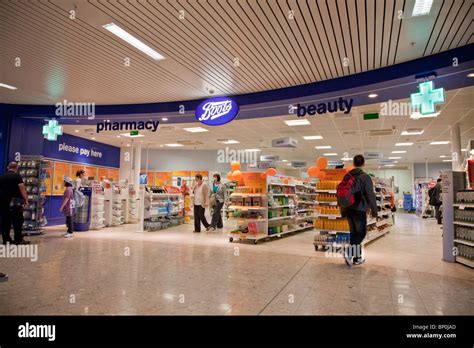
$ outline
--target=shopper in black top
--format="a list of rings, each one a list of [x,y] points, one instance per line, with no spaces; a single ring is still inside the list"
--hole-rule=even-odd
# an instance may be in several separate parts
[[[438,224],[442,224],[441,209],[442,202],[441,199],[441,195],[442,191],[441,182],[441,178],[437,179],[437,183],[433,188],[428,191],[429,195],[429,201],[430,205],[434,206],[435,210],[435,214],[437,221]]]
[[[378,212],[375,194],[371,177],[361,169],[365,163],[365,158],[361,155],[356,155],[353,159],[354,168],[348,173],[356,177],[357,189],[354,195],[355,203],[344,210],[343,214],[348,220],[350,232],[350,248],[345,249],[344,257],[347,265],[349,266],[362,264],[366,260],[362,258],[362,251],[361,244],[366,235],[367,229],[367,213],[370,208],[371,214],[375,219],[378,215]]]
[[[7,166],[8,170],[4,175],[0,176],[0,220],[3,242],[3,244],[9,243],[22,244],[29,244],[30,242],[24,240],[22,231],[23,223],[23,206],[28,207],[28,198],[25,186],[21,177],[18,173],[18,165],[16,162],[12,162]],[[12,223],[14,230],[14,240],[11,239],[10,230]]]

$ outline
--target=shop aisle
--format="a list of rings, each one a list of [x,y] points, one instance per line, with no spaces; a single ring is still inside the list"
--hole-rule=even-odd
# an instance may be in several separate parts
[[[136,233],[133,225],[126,226],[130,231],[114,228],[78,234],[71,240],[61,238],[58,228],[48,228],[46,236],[30,238],[39,245],[39,255],[37,263],[24,259],[0,259],[1,270],[10,275],[10,282],[0,283],[0,314],[268,314],[471,314],[474,309],[474,271],[458,264],[449,264],[441,261],[441,229],[431,220],[423,220],[411,215],[397,214],[396,230],[368,246],[365,265],[349,269],[341,259],[329,258],[312,247],[312,233],[308,232],[255,246],[228,242],[225,232],[193,234],[191,224],[152,233]]]

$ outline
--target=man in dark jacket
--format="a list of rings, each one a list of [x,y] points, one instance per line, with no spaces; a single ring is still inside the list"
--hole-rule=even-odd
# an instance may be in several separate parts
[[[365,158],[361,155],[356,155],[353,159],[353,164],[355,168],[348,173],[356,177],[357,188],[354,195],[355,203],[344,210],[343,215],[347,217],[350,231],[350,248],[343,253],[347,266],[359,265],[366,261],[361,257],[361,244],[366,235],[367,229],[367,212],[370,207],[372,217],[377,218],[378,212],[376,198],[371,177],[361,169],[365,163]]]
[[[437,221],[438,224],[442,224],[441,212],[441,208],[440,210],[442,204],[441,197],[442,190],[441,183],[441,178],[437,179],[437,183],[433,188],[429,190],[429,195],[430,199],[429,201],[430,205],[434,206],[435,210],[435,214]]]

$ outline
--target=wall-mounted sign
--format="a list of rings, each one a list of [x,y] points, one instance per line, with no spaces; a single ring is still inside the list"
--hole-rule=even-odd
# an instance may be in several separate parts
[[[259,168],[257,169],[266,169],[270,168],[270,162],[262,162],[258,163],[257,167]]]
[[[377,112],[373,112],[375,113],[364,113],[363,115],[363,119],[366,120],[372,120],[379,119],[379,113]]]
[[[214,97],[206,100],[199,104],[195,111],[195,115],[196,119],[202,123],[211,126],[216,126],[225,124],[233,120],[237,116],[239,111],[239,107],[237,103],[232,99],[228,97]]]
[[[302,117],[306,116],[306,114],[310,115],[330,113],[341,112],[345,114],[349,114],[351,110],[353,103],[353,98],[345,99],[339,96],[338,100],[327,102],[328,103],[311,104],[307,106],[304,106],[300,104],[297,104],[297,116]]]
[[[42,155],[48,158],[73,162],[118,168],[120,164],[120,148],[113,146],[66,134],[63,134],[60,140],[54,141],[44,141]]]
[[[148,130],[152,132],[156,132],[159,125],[159,121],[133,121],[111,122],[107,120],[102,122],[97,123],[96,132],[99,133],[102,131],[123,131],[123,130],[132,132],[136,130],[138,135],[138,130]]]
[[[433,81],[429,81],[418,84],[419,92],[410,95],[410,103],[413,108],[419,108],[420,114],[424,115],[436,113],[436,104],[445,102],[445,96],[443,88],[434,89]]]
[[[50,120],[49,120],[47,124],[43,126],[42,131],[44,138],[50,141],[56,141],[58,135],[62,135],[63,133],[63,129],[61,125],[59,125],[58,121],[54,119]]]

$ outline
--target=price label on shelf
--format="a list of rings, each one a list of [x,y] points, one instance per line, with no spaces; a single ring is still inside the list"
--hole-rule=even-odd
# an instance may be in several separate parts
[[[332,219],[333,220],[337,219],[337,215],[328,215],[328,219]]]
[[[460,205],[459,208],[460,210],[464,210],[465,209],[465,205]]]

